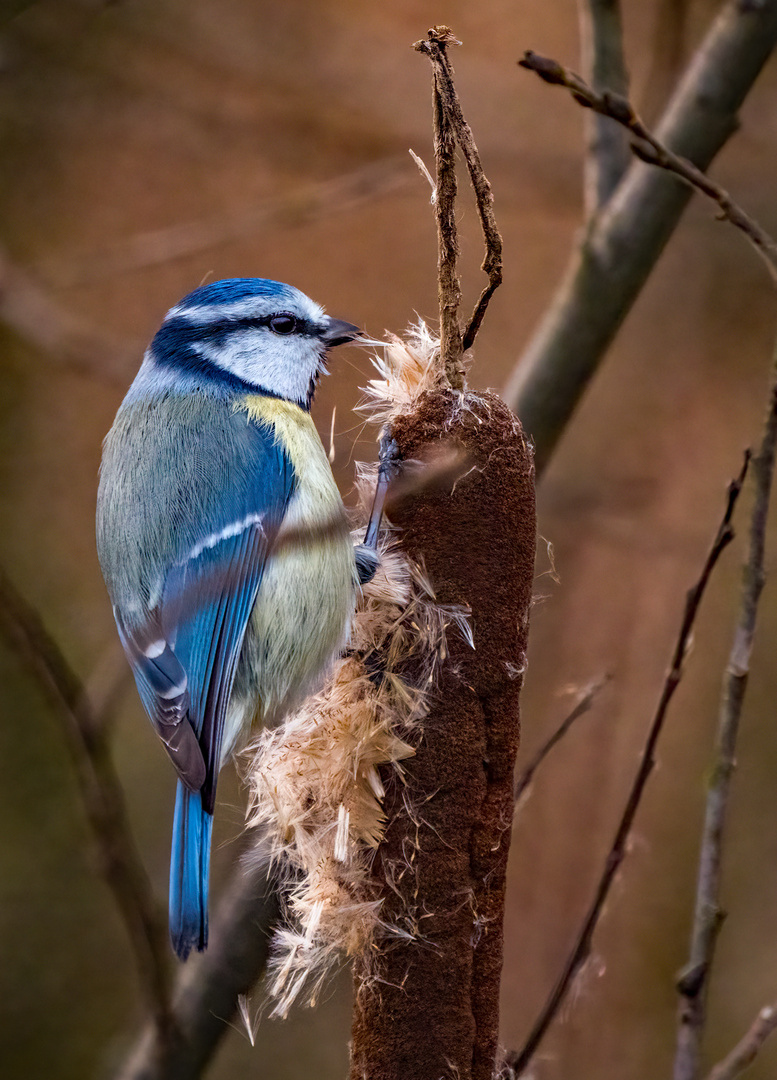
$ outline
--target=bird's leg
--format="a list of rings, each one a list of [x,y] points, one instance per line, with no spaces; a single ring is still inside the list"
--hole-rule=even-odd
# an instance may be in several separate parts
[[[380,561],[378,553],[378,542],[384,507],[390,483],[399,470],[401,457],[398,445],[388,433],[384,432],[380,441],[378,474],[375,494],[364,540],[355,550],[357,570],[360,584],[364,585],[373,578]]]
[[[363,546],[377,551],[379,533],[388,489],[391,482],[399,471],[401,458],[399,448],[396,441],[385,431],[380,441],[378,477],[375,494]]]

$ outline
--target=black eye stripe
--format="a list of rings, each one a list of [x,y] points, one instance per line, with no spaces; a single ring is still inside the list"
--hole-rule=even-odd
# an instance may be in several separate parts
[[[287,311],[277,311],[264,316],[225,317],[218,320],[198,323],[180,318],[172,319],[164,323],[154,340],[160,351],[165,351],[165,346],[177,347],[206,342],[220,348],[232,334],[242,330],[265,329],[277,336],[288,336],[292,334],[318,340],[322,336],[323,329],[321,325]],[[272,321],[281,318],[287,318],[294,321],[293,329],[274,331],[271,326]]]
[[[248,316],[223,320],[218,324],[219,329],[227,333],[242,329],[257,329],[264,328],[269,329],[279,336],[285,336],[292,333],[312,337],[320,336],[320,328],[304,318],[287,311],[281,311],[260,317],[254,317]],[[273,328],[272,322],[280,319],[288,319],[293,320],[293,327],[287,330],[278,330]]]

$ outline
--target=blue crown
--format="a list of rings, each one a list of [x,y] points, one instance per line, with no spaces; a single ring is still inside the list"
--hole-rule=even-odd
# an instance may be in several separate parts
[[[257,278],[232,278],[211,283],[197,288],[186,296],[176,305],[179,309],[194,308],[207,305],[228,304],[253,297],[265,297],[292,300],[297,291],[289,286],[273,280]]]

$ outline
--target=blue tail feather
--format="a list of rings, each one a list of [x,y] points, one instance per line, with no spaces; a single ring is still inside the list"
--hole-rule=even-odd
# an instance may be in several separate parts
[[[203,809],[200,792],[192,792],[179,781],[177,785],[170,870],[169,911],[169,924],[172,946],[181,960],[185,960],[192,948],[201,951],[206,947],[208,938],[208,894],[212,815]]]

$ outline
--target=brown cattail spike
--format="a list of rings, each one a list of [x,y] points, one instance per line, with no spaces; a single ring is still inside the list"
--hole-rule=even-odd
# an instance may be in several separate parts
[[[431,1077],[455,1076],[462,1080],[493,1080],[497,1047],[505,876],[513,810],[512,779],[519,732],[518,700],[525,654],[535,548],[534,472],[531,451],[515,418],[499,397],[439,389],[423,392],[413,407],[392,420],[391,431],[405,460],[435,459],[442,442],[462,451],[463,465],[457,480],[412,491],[388,509],[405,556],[425,566],[438,602],[470,608],[475,650],[458,635],[450,635],[415,756],[404,763],[403,780],[387,771],[384,807],[388,825],[373,864],[373,878],[382,897],[381,921],[406,933],[380,936],[356,958],[351,1080],[427,1080]],[[407,677],[413,683],[413,658],[409,658]]]

